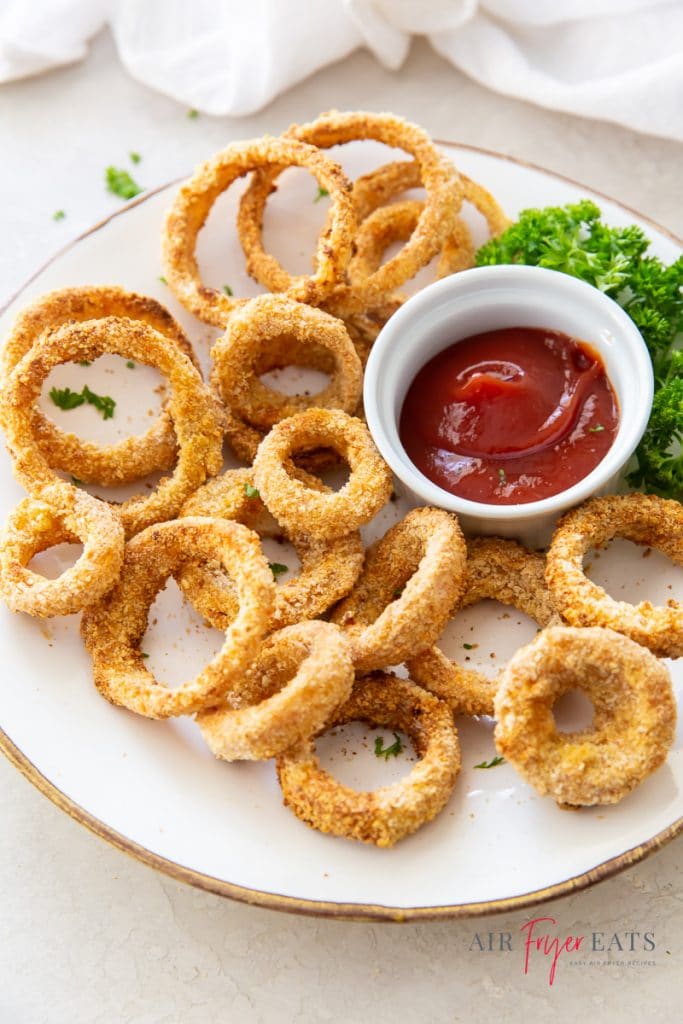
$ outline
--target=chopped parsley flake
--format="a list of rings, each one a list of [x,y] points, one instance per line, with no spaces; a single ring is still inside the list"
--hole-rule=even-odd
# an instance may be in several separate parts
[[[199,116],[199,112],[197,109],[193,108],[189,110],[188,109],[187,115],[188,119],[197,119]]]
[[[165,276],[161,275],[158,279],[162,284],[167,285],[168,285],[168,282]]]
[[[463,643],[463,648],[467,650],[471,650],[474,649],[475,645],[470,643]]]
[[[283,564],[274,562],[269,562],[269,566],[274,577],[276,580],[278,576],[289,571],[289,567]]]
[[[138,152],[132,151],[129,153],[129,157],[132,163],[136,165],[140,163],[142,159],[141,155]]]
[[[256,498],[260,497],[260,493],[258,489],[249,482],[245,482],[244,487],[244,492],[248,498]]]
[[[223,286],[223,291],[228,297],[232,297],[234,293],[232,289],[229,285],[225,284]]]
[[[92,365],[92,361],[88,360],[82,360],[78,362],[78,365],[86,367]]]
[[[53,221],[58,222],[63,220],[66,216],[65,211],[60,209],[55,212],[52,217]]]
[[[488,762],[482,762],[474,766],[477,769],[487,769],[495,767],[505,762],[504,756],[497,755]]]
[[[72,483],[76,486],[81,486],[83,482],[82,481],[82,480],[73,475],[71,475],[71,479]]]
[[[136,183],[127,170],[110,166],[106,168],[105,175],[106,184],[108,191],[125,200],[131,199],[144,191],[142,187]]]
[[[87,403],[97,409],[105,420],[113,417],[116,403],[112,397],[99,395],[91,391],[86,384],[81,392],[75,392],[67,387],[63,389],[52,388],[49,393],[53,403],[63,410],[71,410]]]
[[[505,471],[503,468],[499,468],[498,473],[499,480],[501,485],[505,485],[506,483],[506,476]]]
[[[126,363],[127,368],[131,369],[135,369],[136,368],[136,364],[133,360],[128,360]]]
[[[379,736],[375,738],[374,748],[374,752],[377,757],[384,757],[385,761],[391,756],[396,756],[403,751],[403,746],[399,735],[394,731],[394,743],[384,748],[384,742],[383,737]]]
[[[329,196],[329,191],[323,187],[319,186],[316,194],[313,201],[315,203],[319,202],[321,199]]]
[[[604,431],[606,427],[602,424],[599,423],[589,428],[589,432],[595,432],[595,433]]]
[[[145,652],[140,652],[143,659],[146,659],[150,657],[149,653]]]

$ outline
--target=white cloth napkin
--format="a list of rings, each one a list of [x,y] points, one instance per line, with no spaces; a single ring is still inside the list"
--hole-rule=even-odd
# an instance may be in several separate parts
[[[400,68],[414,35],[426,35],[435,49],[463,72],[492,89],[551,108],[616,122],[640,131],[683,140],[683,0],[269,0],[43,0],[0,0],[0,82],[20,78],[83,59],[90,38],[109,23],[123,64],[135,78],[193,108],[215,115],[245,115],[262,108],[283,90],[364,45],[388,68]]]

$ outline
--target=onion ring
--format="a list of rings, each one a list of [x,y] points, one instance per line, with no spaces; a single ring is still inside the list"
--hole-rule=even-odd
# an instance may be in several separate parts
[[[141,321],[109,317],[64,326],[42,336],[22,359],[6,382],[0,398],[0,410],[16,477],[33,497],[40,499],[60,479],[49,465],[32,436],[33,410],[44,380],[55,366],[67,361],[89,360],[108,352],[154,366],[169,379],[172,390],[169,407],[179,445],[178,461],[172,476],[162,479],[155,491],[131,498],[116,506],[128,537],[155,522],[172,518],[190,494],[222,466],[222,414],[211,393],[188,358],[162,335]]]
[[[356,179],[352,188],[352,198],[359,225],[377,209],[385,206],[403,192],[422,186],[420,171],[419,167],[415,161],[396,161],[382,166]],[[460,171],[460,181],[462,188],[462,200],[468,202],[485,218],[491,236],[495,237],[503,232],[512,222],[489,191]]]
[[[562,808],[617,803],[663,763],[675,736],[676,706],[668,670],[648,650],[614,631],[597,627],[579,629],[559,626],[543,630],[533,642],[516,652],[504,672],[495,699],[496,726],[495,733],[496,748],[541,795],[550,794]],[[577,688],[585,692],[595,706],[592,726],[574,733],[558,732],[551,709],[560,695]]]
[[[199,368],[194,352],[181,327],[161,304],[151,298],[106,285],[68,288],[53,291],[42,296],[19,314],[2,352],[2,376],[5,380],[43,332],[71,323],[111,316],[124,317],[145,322],[174,344]],[[77,476],[80,480],[107,486],[116,486],[134,481],[152,472],[172,468],[177,454],[177,443],[170,414],[164,404],[158,418],[142,436],[132,436],[115,444],[103,447],[63,431],[38,408],[34,409],[33,435],[52,467]]]
[[[103,502],[83,491],[78,491],[66,485],[56,486],[50,492],[50,504],[25,497],[11,513],[0,537],[0,596],[11,610],[44,618],[75,613],[97,600],[113,586],[119,575],[123,559],[124,531],[117,513]],[[83,542],[84,550],[76,563],[55,579],[48,579],[26,568],[34,555],[60,543]]]
[[[295,576],[277,587],[274,609],[268,629],[274,630],[319,617],[351,590],[362,568],[364,556],[360,535],[357,531],[331,541],[316,541],[305,535],[283,535],[292,543],[302,567]],[[181,515],[218,517],[239,521],[262,535],[281,535],[282,531],[278,523],[270,517],[257,492],[250,497],[247,492],[255,490],[252,469],[230,470],[209,481],[190,498],[181,511]],[[176,578],[185,596],[213,627],[224,630],[234,616],[237,606],[232,586],[219,564],[214,560],[208,563],[189,561],[184,564]],[[325,486],[314,478],[309,478],[309,485],[325,492]]]
[[[467,543],[466,585],[457,611],[489,598],[515,608],[531,618],[542,628],[561,623],[544,579],[545,561],[543,556],[527,549],[514,540],[487,537],[470,539]],[[493,680],[482,673],[467,668],[448,658],[438,646],[433,646],[408,661],[407,668],[414,681],[447,702],[454,714],[475,715],[492,715],[494,696],[499,684],[502,669]]]
[[[419,170],[420,180],[426,191],[426,200],[413,234],[401,251],[379,268],[358,287],[338,284],[330,301],[330,311],[347,314],[374,308],[396,288],[411,278],[437,254],[444,240],[452,231],[460,204],[461,188],[457,171],[438,152],[426,133],[418,127],[392,115],[330,111],[309,124],[292,125],[285,135],[324,148],[358,139],[372,139],[404,150],[412,155]],[[281,169],[273,167],[260,170],[253,175],[249,186],[241,198],[238,216],[238,231],[250,275],[273,292],[286,292],[291,288],[292,278],[263,248],[262,225],[266,202]],[[329,228],[329,222],[320,238],[324,242]]]
[[[367,428],[361,421],[336,410],[312,408],[276,424],[260,445],[253,464],[255,482],[265,504],[281,525],[292,534],[300,532],[303,523],[308,534],[315,539],[333,539],[347,535],[371,519],[388,500],[392,487],[392,473],[378,454]],[[351,471],[349,479],[342,489],[335,493],[319,493],[293,477],[286,466],[289,458],[304,450],[332,447],[348,464]]]
[[[673,599],[664,607],[654,607],[648,600],[635,605],[612,599],[604,590],[585,576],[582,562],[589,548],[603,546],[616,535],[659,550],[683,567],[683,507],[678,502],[636,492],[625,495],[612,495],[593,499],[564,515],[557,526],[547,557],[546,578],[556,605],[564,619],[572,626],[606,626],[623,634],[660,656],[676,658],[683,655],[683,608]]]
[[[354,680],[350,645],[338,628],[326,622],[310,621],[293,625],[274,634],[264,643],[245,683],[248,697],[242,692],[223,706],[201,712],[196,719],[203,737],[214,754],[226,760],[264,760],[280,754],[322,728],[328,719],[350,695]]]
[[[442,630],[464,586],[466,551],[464,539],[456,518],[442,509],[420,508],[412,511],[368,550],[363,571],[351,594],[335,609],[331,620],[347,631],[352,641],[356,670],[361,673],[400,663],[430,646]]]
[[[161,718],[192,713],[220,702],[232,688],[238,688],[240,679],[256,657],[272,611],[275,586],[257,536],[241,524],[225,520],[195,517],[152,525],[126,544],[123,568],[119,582],[106,597],[85,610],[80,632],[92,657],[95,685],[106,699],[146,717]],[[218,557],[235,582],[239,603],[239,613],[228,629],[222,648],[196,678],[173,690],[159,684],[145,665],[139,646],[147,627],[149,609],[166,579],[189,557]]]
[[[349,701],[334,715],[327,728],[357,720],[368,721],[371,725],[400,730],[408,735],[419,759],[405,779],[370,792],[359,792],[343,785],[321,768],[311,739],[277,757],[276,766],[285,804],[305,823],[322,832],[375,844],[379,847],[390,847],[434,818],[447,803],[460,768],[460,750],[457,733],[447,706],[410,681],[388,674],[378,673],[357,681]]]
[[[348,277],[352,287],[361,286],[363,281],[377,270],[387,247],[393,243],[410,239],[424,204],[415,200],[407,200],[378,208],[361,223],[356,234],[355,251],[348,268]],[[474,266],[475,247],[466,223],[458,216],[453,231],[444,242],[438,261],[436,275],[438,279]],[[404,301],[405,296],[393,295],[396,301]]]
[[[350,184],[340,167],[317,149],[291,138],[265,138],[233,144],[199,167],[177,194],[166,218],[163,239],[163,258],[166,277],[175,295],[188,310],[205,322],[223,328],[229,317],[243,300],[231,298],[201,282],[195,252],[197,237],[216,199],[238,178],[258,168],[274,168],[277,173],[289,165],[307,168],[332,198],[332,209],[328,233],[319,241],[317,267],[313,276],[289,278],[285,290],[289,298],[312,304],[321,302],[340,280],[350,257],[355,221],[350,195]],[[276,260],[264,255],[264,264],[279,267]]]
[[[343,323],[321,310],[292,301],[280,295],[266,294],[253,299],[231,317],[225,335],[219,339],[211,351],[214,367],[212,379],[231,412],[256,428],[268,429],[280,420],[311,407],[338,408],[350,414],[354,413],[358,405],[362,389],[362,369],[360,360]],[[306,354],[307,345],[327,352],[333,367],[330,384],[315,395],[287,395],[266,386],[258,377],[280,363],[284,354],[285,365],[307,365]],[[275,350],[272,343],[280,338],[286,343]],[[287,355],[287,347],[292,347],[292,355]],[[298,342],[296,348],[290,345],[292,341]]]

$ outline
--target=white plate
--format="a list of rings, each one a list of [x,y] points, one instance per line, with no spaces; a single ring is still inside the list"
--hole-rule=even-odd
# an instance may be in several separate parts
[[[588,884],[635,861],[677,834],[683,824],[683,761],[680,730],[667,764],[617,807],[568,813],[528,789],[509,764],[483,771],[473,766],[494,756],[491,722],[462,722],[463,770],[448,806],[434,822],[386,852],[311,831],[283,807],[272,763],[231,765],[213,760],[191,720],[152,722],[108,705],[93,688],[89,660],[79,640],[77,617],[41,622],[0,608],[0,640],[4,662],[0,695],[0,742],[6,754],[50,799],[103,837],[175,877],[222,894],[276,908],[332,915],[399,919],[480,913],[530,904]],[[177,185],[143,196],[69,247],[33,278],[1,318],[5,335],[17,309],[48,288],[109,281],[159,297],[181,319],[204,361],[213,332],[182,311],[158,276],[161,221]],[[69,365],[56,371],[54,380],[80,388],[84,382],[119,399],[118,416],[105,425],[91,407],[54,415],[58,421],[104,439],[149,423],[154,373],[108,359],[86,368]],[[565,203],[593,193],[556,176],[482,151],[444,145],[459,167],[491,190],[511,216],[524,207]],[[195,672],[220,638],[188,613],[171,585],[154,606],[157,622],[145,641],[153,671],[174,685]],[[292,171],[269,205],[265,240],[291,269],[306,272],[324,203],[314,203],[315,185],[305,173]],[[463,613],[449,629],[444,649],[490,669],[535,634],[533,623],[492,603]],[[683,573],[655,554],[644,560],[642,550],[618,542],[593,565],[593,576],[622,598],[661,600],[683,593]],[[201,239],[200,255],[207,281],[245,295],[259,291],[247,277],[232,229],[237,189],[219,202]],[[391,781],[408,768],[407,755],[385,762],[373,756],[364,729],[354,727],[320,744],[328,764],[346,782],[364,787]],[[680,254],[674,238],[605,197],[596,197],[608,221],[619,224],[642,222],[657,254],[669,262]],[[335,152],[353,176],[387,158],[375,144],[352,144]],[[21,496],[4,453],[0,459],[0,512],[4,515]],[[391,504],[369,531],[371,536],[383,531],[403,510]],[[40,557],[53,574],[59,569],[60,551]],[[683,686],[681,665],[671,665],[677,691]],[[280,548],[276,560],[294,563]],[[476,216],[471,225],[483,235]]]

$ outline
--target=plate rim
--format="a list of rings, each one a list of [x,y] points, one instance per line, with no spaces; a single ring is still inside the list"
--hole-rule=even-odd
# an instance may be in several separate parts
[[[550,900],[572,894],[611,877],[650,856],[683,832],[683,816],[647,840],[579,874],[552,885],[515,896],[476,902],[423,907],[398,907],[381,904],[349,903],[305,899],[242,886],[196,870],[164,857],[118,832],[74,801],[47,778],[0,727],[0,751],[16,769],[61,811],[115,848],[173,879],[214,894],[248,904],[295,914],[344,920],[404,923],[414,921],[472,918],[533,907]],[[633,215],[682,248],[683,239],[654,220],[610,195],[568,176],[532,162],[487,148],[456,141],[436,138],[435,144],[478,153],[530,169],[588,191]],[[62,246],[40,265],[0,307],[1,317],[34,280],[65,253],[121,215],[185,179],[180,176],[144,192],[95,223]]]

